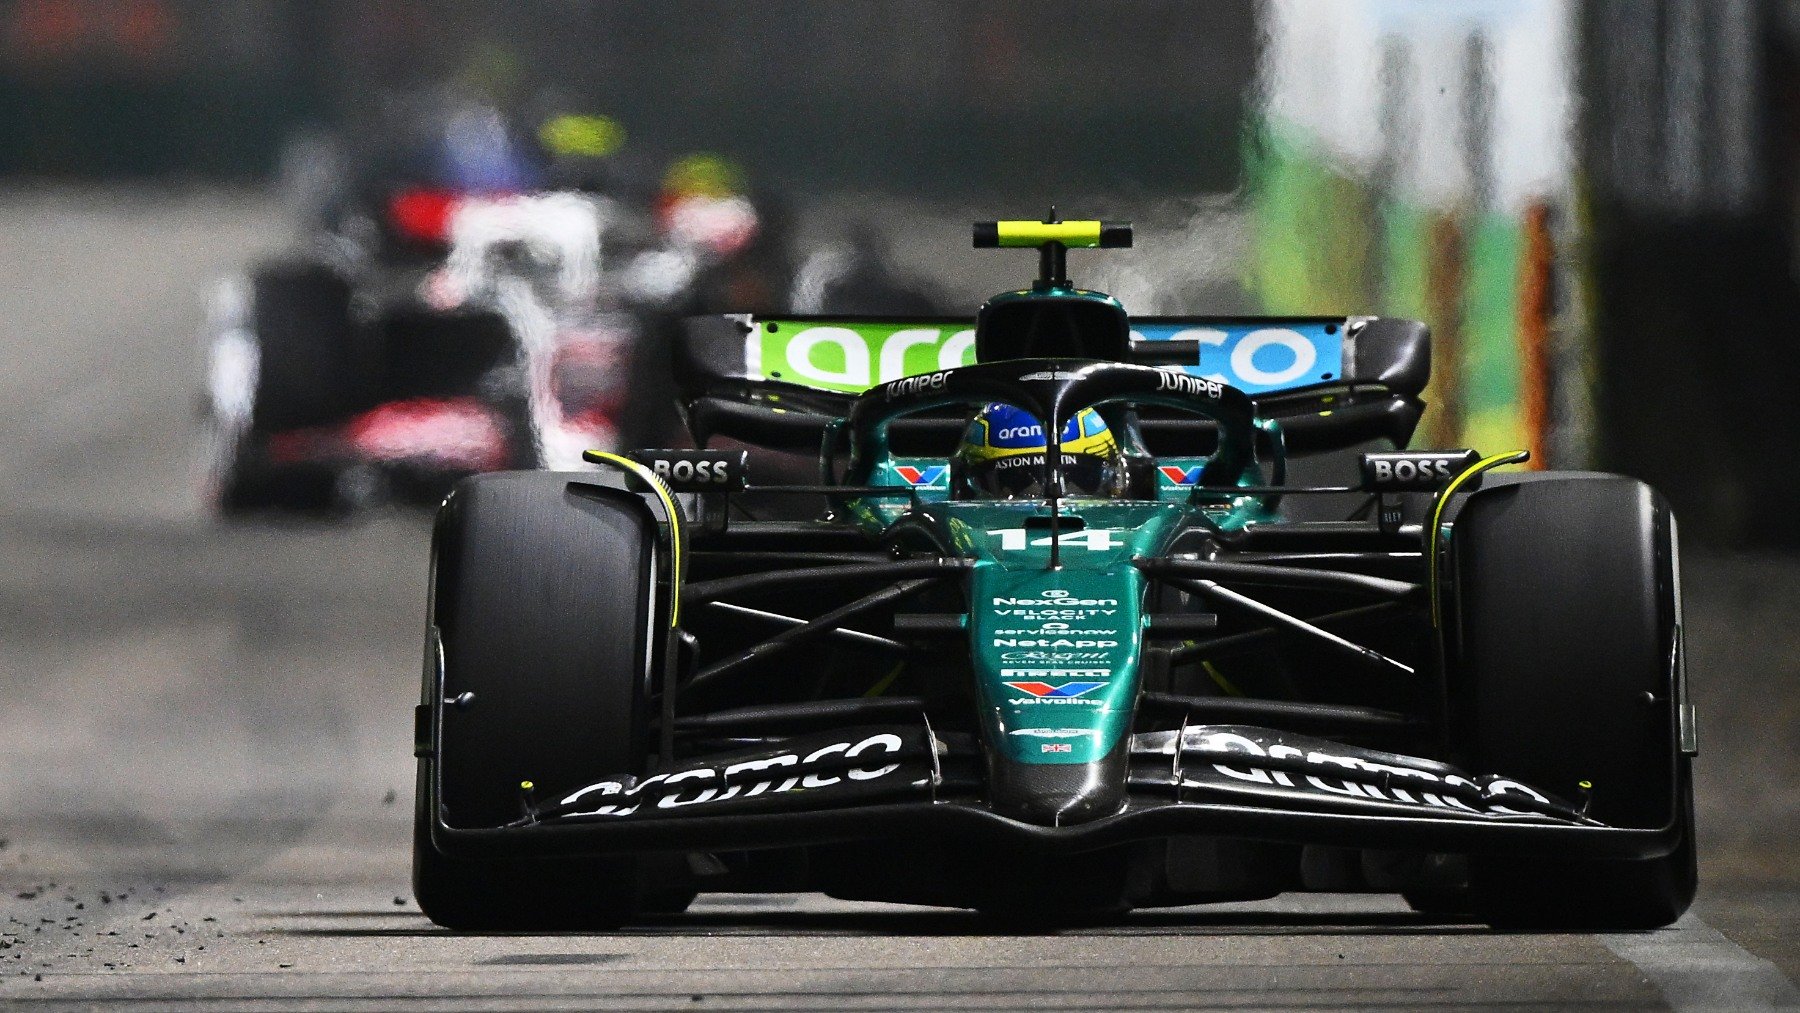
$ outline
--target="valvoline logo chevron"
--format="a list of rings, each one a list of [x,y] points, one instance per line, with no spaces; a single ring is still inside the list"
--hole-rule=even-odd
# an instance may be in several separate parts
[[[1184,468],[1176,465],[1163,465],[1158,468],[1163,476],[1170,481],[1178,485],[1189,486],[1197,484],[1202,470],[1200,466],[1196,466]]]
[[[1029,681],[1025,682],[1006,682],[1004,685],[1034,697],[1045,698],[1072,698],[1082,696],[1106,685],[1106,682],[1067,682],[1054,686],[1041,682]]]
[[[901,465],[895,466],[893,470],[905,481],[911,486],[932,486],[947,473],[947,466],[940,465],[921,468],[919,467]]]

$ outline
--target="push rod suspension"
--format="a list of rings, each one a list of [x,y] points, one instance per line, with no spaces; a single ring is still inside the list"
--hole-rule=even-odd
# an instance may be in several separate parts
[[[884,579],[892,580],[913,577],[945,577],[963,572],[973,564],[970,560],[934,558],[877,563],[798,568],[754,573],[689,583],[682,588],[683,605],[694,606],[748,591],[799,585],[815,585],[846,581]]]
[[[790,628],[804,626],[808,620],[775,612],[722,601],[704,602],[704,607],[760,620]],[[828,635],[834,638],[866,646],[899,653],[907,653],[909,649],[906,644],[893,639],[855,630],[840,627],[829,631]]]
[[[1163,582],[1253,614],[1272,624],[1303,634],[1367,663],[1409,675],[1417,674],[1415,669],[1369,648],[1355,643],[1281,610],[1210,580],[1159,576]]]
[[[909,597],[948,579],[949,574],[905,581],[876,591],[831,610],[801,625],[786,630],[767,640],[698,672],[680,690],[684,696],[717,682],[725,676],[784,652],[822,638],[854,616],[886,606]]]
[[[1171,664],[1189,663],[1229,650],[1260,644],[1274,638],[1278,632],[1277,628],[1264,627],[1181,645],[1170,653]],[[1319,626],[1335,626],[1363,620],[1378,620],[1405,614],[1409,607],[1399,602],[1380,602],[1312,617],[1306,621]]]
[[[1274,587],[1344,591],[1372,594],[1390,598],[1404,598],[1418,593],[1423,589],[1420,583],[1396,580],[1357,573],[1282,565],[1214,560],[1156,559],[1140,559],[1135,562],[1140,571],[1157,578],[1182,577]]]

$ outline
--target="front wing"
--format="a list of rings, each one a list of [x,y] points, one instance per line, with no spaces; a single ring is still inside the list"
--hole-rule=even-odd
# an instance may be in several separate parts
[[[432,844],[451,855],[534,855],[686,850],[744,850],[866,840],[953,839],[971,846],[1070,853],[1154,838],[1187,835],[1389,849],[1647,859],[1667,854],[1681,841],[1678,826],[1642,829],[1604,826],[1546,792],[1501,776],[1469,776],[1445,764],[1271,730],[1237,725],[1200,725],[1130,736],[1129,802],[1115,815],[1071,825],[1036,825],[998,814],[981,802],[981,757],[973,738],[907,725],[862,727],[789,739],[779,746],[695,759],[642,778],[614,776],[526,805],[524,818],[501,827],[455,827],[438,812],[432,826]]]

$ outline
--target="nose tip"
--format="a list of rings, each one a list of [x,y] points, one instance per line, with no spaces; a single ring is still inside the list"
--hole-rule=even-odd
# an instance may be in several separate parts
[[[1069,793],[1047,792],[1030,795],[1015,795],[1003,799],[995,798],[995,808],[1005,815],[1023,822],[1047,826],[1064,826],[1080,824],[1117,811],[1119,807],[1116,803],[1093,792]]]
[[[1043,826],[1069,826],[1116,814],[1125,803],[1124,751],[1121,747],[1097,762],[1072,764],[1025,764],[996,758],[990,769],[989,805],[998,813],[1020,821]]]

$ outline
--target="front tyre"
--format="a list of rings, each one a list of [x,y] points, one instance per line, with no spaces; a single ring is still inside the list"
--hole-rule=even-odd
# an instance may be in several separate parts
[[[415,812],[414,889],[421,908],[435,922],[460,931],[613,929],[638,913],[641,896],[668,894],[678,883],[645,883],[642,864],[634,858],[463,858],[444,855],[430,841],[431,821],[441,806],[446,823],[457,829],[499,827],[520,817],[522,780],[554,792],[645,767],[645,677],[656,610],[651,593],[657,533],[654,522],[636,495],[581,482],[589,475],[502,471],[460,482],[441,509],[434,538],[434,583],[424,696],[473,694],[466,707],[444,706],[437,763],[421,759]]]
[[[1452,671],[1475,766],[1575,799],[1582,781],[1592,784],[1590,815],[1611,826],[1653,829],[1672,825],[1680,840],[1667,856],[1634,860],[1559,860],[1471,855],[1469,900],[1476,916],[1496,926],[1573,930],[1653,928],[1676,921],[1694,899],[1697,878],[1690,762],[1677,743],[1680,606],[1674,519],[1665,500],[1641,482],[1618,476],[1582,476],[1500,485],[1472,494],[1455,522],[1451,537],[1457,618]]]

